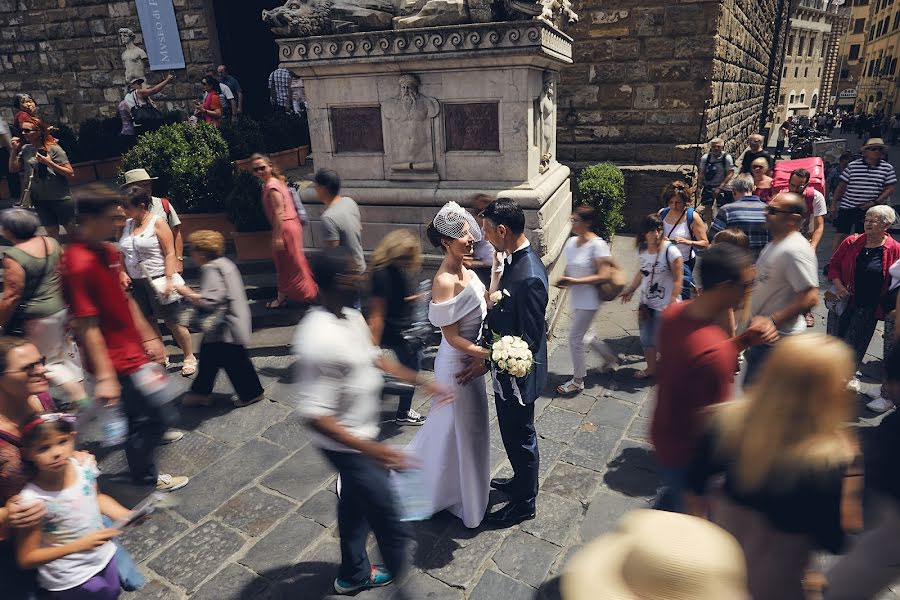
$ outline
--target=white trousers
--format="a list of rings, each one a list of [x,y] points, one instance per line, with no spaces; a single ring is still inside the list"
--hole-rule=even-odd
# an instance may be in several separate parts
[[[590,329],[594,317],[599,309],[588,310],[584,309],[573,309],[573,318],[569,336],[569,345],[574,371],[574,378],[583,379],[586,375],[586,366],[585,345],[588,345],[608,361],[615,360],[615,354],[608,345],[594,336]]]

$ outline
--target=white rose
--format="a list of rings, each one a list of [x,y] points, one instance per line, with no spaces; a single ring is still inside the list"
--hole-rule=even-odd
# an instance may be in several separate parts
[[[505,370],[507,369],[507,365],[506,361],[501,359],[497,361],[497,367],[501,370]]]
[[[520,338],[516,340],[515,341],[514,346],[517,348],[521,349],[526,350],[528,349],[528,345],[525,341]]]
[[[513,336],[506,335],[508,336],[502,336],[501,340],[505,345],[509,345],[512,344],[515,340]]]
[[[495,304],[501,301],[503,297],[503,293],[502,292],[498,290],[490,294],[490,298],[491,302]]]
[[[503,346],[501,342],[497,341],[497,342],[493,343],[491,347],[492,351],[494,352],[498,352],[502,350]]]

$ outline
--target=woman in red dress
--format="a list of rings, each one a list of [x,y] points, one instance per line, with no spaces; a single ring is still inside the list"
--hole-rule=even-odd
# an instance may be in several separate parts
[[[201,79],[201,84],[205,95],[203,101],[195,103],[195,115],[201,119],[218,127],[223,119],[223,110],[220,98],[220,89],[219,82],[210,76],[206,76]]]
[[[302,227],[290,192],[283,176],[272,164],[268,157],[260,154],[255,154],[251,157],[254,175],[263,182],[262,202],[266,215],[272,227],[272,239],[273,259],[277,274],[277,298],[268,304],[267,308],[283,308],[289,300],[308,304],[315,300],[317,293],[317,288],[304,253]]]

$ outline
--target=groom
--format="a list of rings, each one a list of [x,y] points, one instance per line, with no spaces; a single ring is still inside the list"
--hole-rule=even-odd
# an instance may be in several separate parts
[[[482,213],[485,236],[497,251],[505,253],[504,268],[499,287],[503,297],[487,314],[485,337],[490,341],[492,334],[519,336],[528,343],[535,362],[532,372],[524,377],[517,378],[492,368],[496,409],[503,443],[514,472],[514,477],[493,479],[490,486],[509,495],[511,500],[505,507],[486,516],[486,522],[501,526],[510,526],[535,517],[539,460],[537,437],[534,426],[534,403],[545,387],[547,376],[547,352],[545,314],[548,301],[548,278],[541,259],[524,234],[525,218],[523,210],[512,199],[498,199],[486,207]],[[482,362],[472,362],[457,376],[462,384],[486,372],[488,367]]]

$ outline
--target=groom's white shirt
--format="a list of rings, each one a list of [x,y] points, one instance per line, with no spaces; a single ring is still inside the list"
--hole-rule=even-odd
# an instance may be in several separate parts
[[[514,253],[526,248],[530,246],[530,241],[526,239],[525,242],[515,249],[513,253],[507,254],[504,258],[504,262],[510,265],[512,261],[512,257]]]

